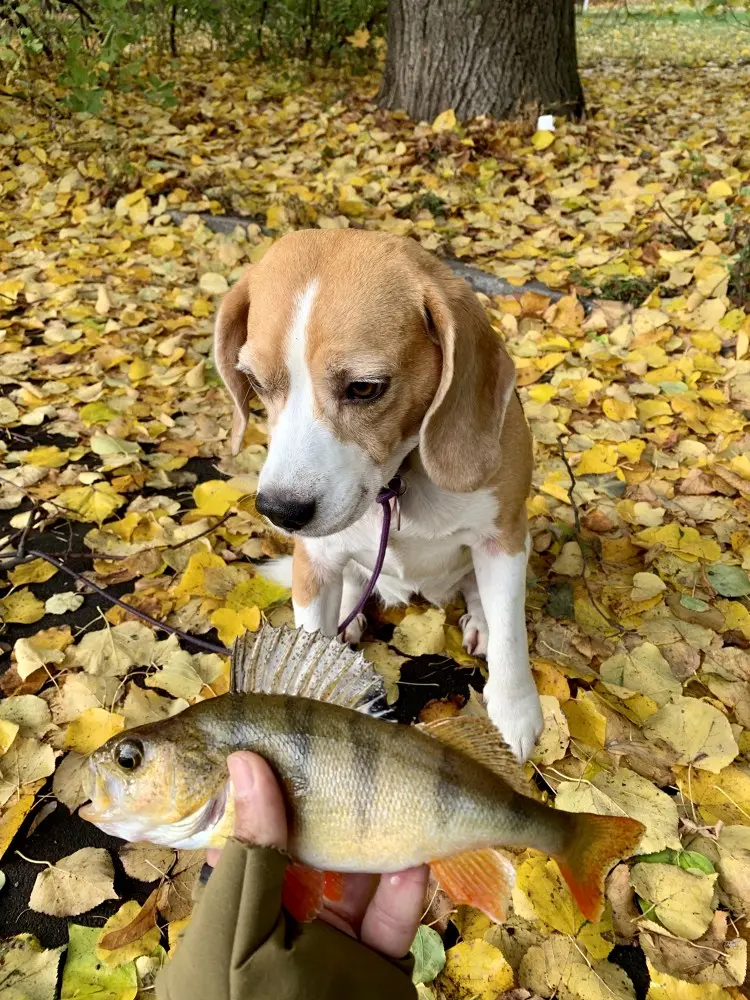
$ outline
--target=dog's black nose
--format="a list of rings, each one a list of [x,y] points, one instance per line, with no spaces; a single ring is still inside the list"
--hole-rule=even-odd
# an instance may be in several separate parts
[[[301,501],[284,497],[274,493],[258,492],[256,499],[256,509],[274,524],[287,531],[297,531],[308,525],[314,516],[316,508],[316,500],[309,500]]]

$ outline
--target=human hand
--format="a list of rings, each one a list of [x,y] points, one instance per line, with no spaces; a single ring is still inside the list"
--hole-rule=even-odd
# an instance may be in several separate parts
[[[344,876],[342,899],[334,903],[327,901],[318,917],[388,957],[401,958],[407,953],[415,935],[423,910],[429,870],[426,865],[397,873],[380,876],[352,874]],[[244,842],[286,850],[288,835],[285,805],[281,790],[269,765],[258,755],[244,751],[230,755],[228,765],[235,793],[235,838]],[[208,863],[215,866],[220,854],[218,848],[208,851]]]

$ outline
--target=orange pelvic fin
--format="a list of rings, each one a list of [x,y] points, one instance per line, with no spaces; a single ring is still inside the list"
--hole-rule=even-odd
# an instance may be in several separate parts
[[[502,922],[506,916],[515,879],[515,872],[511,862],[494,849],[487,849],[465,852],[443,860],[430,863],[432,871],[442,888],[456,904],[467,904],[479,909],[497,923]]]
[[[339,902],[343,899],[344,893],[345,877],[343,873],[326,871],[324,875],[323,894],[325,899],[332,902]]]
[[[282,894],[282,905],[295,919],[301,922],[307,922],[312,920],[318,915],[323,905],[325,873],[296,862],[287,868]]]
[[[343,898],[344,876],[340,873],[323,871],[309,867],[298,862],[294,862],[287,869],[282,894],[282,905],[297,921],[306,922],[313,920],[320,912],[326,900],[337,902]]]
[[[566,851],[555,859],[582,913],[591,922],[598,921],[604,907],[604,884],[606,876],[616,861],[631,856],[638,844],[645,828],[640,822],[626,817],[603,816],[591,814],[576,815]]]

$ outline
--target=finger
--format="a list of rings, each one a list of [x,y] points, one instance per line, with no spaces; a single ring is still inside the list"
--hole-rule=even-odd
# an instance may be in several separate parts
[[[343,892],[341,898],[336,900],[325,899],[323,909],[319,915],[321,919],[341,929],[343,924],[358,934],[362,920],[376,889],[379,879],[377,875],[357,874],[344,874],[343,881]]]
[[[258,755],[248,752],[238,752],[228,757],[228,765],[234,791],[235,803],[235,838],[246,842],[266,846],[272,846],[284,849],[287,845],[287,825],[285,805],[281,790],[273,772],[265,760]]]
[[[363,943],[390,957],[401,958],[407,953],[415,935],[424,907],[429,871],[428,865],[389,875],[383,875],[362,922],[360,936]]]
[[[271,769],[264,759],[245,750],[231,755],[227,760],[234,793],[235,809],[235,837],[243,842],[286,849],[287,844],[287,826],[285,805],[281,790]],[[215,864],[220,852],[212,849],[207,856],[209,864]]]

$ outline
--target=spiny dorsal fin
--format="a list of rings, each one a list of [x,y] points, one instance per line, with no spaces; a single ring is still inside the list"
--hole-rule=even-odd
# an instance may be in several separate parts
[[[439,739],[459,750],[499,776],[514,790],[528,797],[540,799],[540,793],[534,784],[528,780],[522,766],[508,746],[504,743],[498,730],[488,718],[474,715],[444,718],[418,726],[435,738]]]
[[[238,638],[233,646],[230,679],[230,692],[238,694],[249,693],[282,694],[301,696],[379,716],[386,715],[384,681],[363,655],[337,639],[284,626],[276,629],[265,622],[257,633],[247,632]]]

